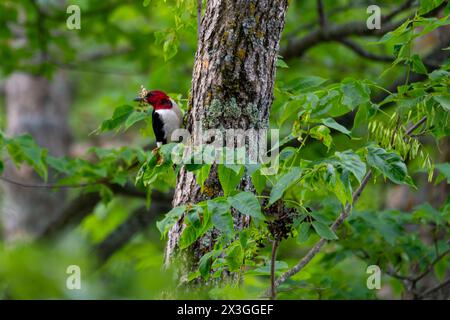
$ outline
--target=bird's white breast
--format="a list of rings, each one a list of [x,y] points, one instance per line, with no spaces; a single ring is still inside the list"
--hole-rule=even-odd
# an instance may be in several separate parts
[[[176,103],[171,99],[172,105],[172,109],[162,109],[154,111],[161,117],[164,124],[163,128],[167,142],[170,142],[173,131],[181,127],[182,123],[182,113],[180,109]]]

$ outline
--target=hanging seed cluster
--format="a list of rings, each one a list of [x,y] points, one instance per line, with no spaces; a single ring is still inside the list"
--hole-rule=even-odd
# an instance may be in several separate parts
[[[401,155],[404,160],[413,160],[417,158],[422,161],[422,166],[428,170],[429,176],[428,178],[430,182],[432,179],[434,167],[431,161],[429,153],[424,150],[420,142],[416,139],[404,134],[403,130],[397,130],[395,126],[387,127],[381,122],[377,121],[372,121],[368,126],[370,138],[376,140],[380,146],[386,149],[394,149]]]

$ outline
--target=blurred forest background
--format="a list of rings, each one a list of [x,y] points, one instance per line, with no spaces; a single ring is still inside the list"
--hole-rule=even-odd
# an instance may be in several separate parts
[[[149,114],[133,114],[120,128],[114,124],[113,111],[120,106],[130,105],[141,87],[164,90],[186,111],[197,43],[197,0],[98,1],[89,0],[0,0],[0,143],[2,153],[0,260],[0,299],[61,298],[66,299],[135,298],[259,298],[269,286],[270,241],[262,245],[254,264],[244,269],[241,286],[224,285],[193,292],[173,290],[177,285],[173,269],[163,270],[165,242],[155,224],[170,210],[176,176],[173,172],[157,178],[150,191],[135,183],[127,168],[142,160],[155,143]],[[448,15],[447,1],[366,1],[362,0],[310,1],[290,0],[281,40],[275,87],[275,100],[270,113],[270,126],[281,130],[282,137],[290,136],[299,102],[288,98],[288,90],[320,87],[353,79],[370,81],[380,87],[370,86],[371,114],[354,119],[357,109],[338,115],[326,134],[308,140],[301,152],[302,159],[319,159],[335,152],[360,147],[368,138],[368,123],[393,123],[392,115],[416,113],[414,96],[397,103],[386,102],[386,98],[404,84],[435,80],[448,85],[448,52],[450,32],[444,18]],[[367,185],[348,220],[337,234],[340,240],[328,243],[308,265],[279,288],[278,297],[284,299],[351,299],[448,298],[449,289],[448,232],[449,216],[450,148],[448,119],[449,95],[440,97],[442,107],[434,107],[435,120],[428,117],[425,129],[416,131],[426,158],[407,161],[409,175],[413,177],[416,188],[403,184],[396,184],[379,176]],[[428,21],[417,27],[425,33],[411,42],[412,67],[401,63],[393,64],[403,39],[392,34],[380,42],[376,42],[416,13],[428,13],[433,26],[426,30]],[[281,273],[297,262],[320,238],[313,232],[302,239],[291,237],[279,246],[276,271]],[[324,212],[326,224],[333,221],[340,206],[336,195],[312,191],[309,205]],[[367,7],[373,4],[380,6],[383,19],[380,30],[367,30]],[[82,290],[66,289],[67,269],[71,265],[81,266]],[[382,274],[380,290],[369,290],[366,285],[368,265],[380,265]],[[81,10],[81,29],[69,30],[65,21],[72,13],[65,12],[69,5],[78,5]],[[27,163],[18,169],[11,160]],[[424,89],[421,98],[431,93]],[[33,141],[49,151],[37,148]],[[51,188],[57,182],[62,188]],[[430,171],[435,173],[429,182]]]

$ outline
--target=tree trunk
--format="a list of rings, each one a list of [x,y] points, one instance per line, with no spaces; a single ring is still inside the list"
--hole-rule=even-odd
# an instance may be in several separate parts
[[[194,145],[201,145],[202,132],[209,129],[259,129],[268,127],[269,112],[273,99],[273,92],[278,48],[287,8],[287,0],[212,0],[207,2],[206,12],[202,20],[193,73],[187,128],[191,133]],[[213,167],[203,189],[209,191],[203,193],[196,182],[194,174],[182,168],[179,174],[173,202],[173,207],[188,203],[193,203],[223,195],[215,166]],[[198,260],[205,251],[212,247],[213,238],[210,232],[193,245],[183,264],[186,268],[180,275],[185,277],[188,271],[196,269]],[[181,219],[169,232],[166,250],[166,264],[178,252],[177,245],[183,229],[183,223]],[[239,188],[245,190],[253,190],[249,177],[245,174]],[[234,212],[236,230],[241,228],[248,222]]]
[[[70,144],[70,136],[67,118],[71,100],[69,90],[65,76],[58,72],[51,81],[41,76],[37,76],[25,73],[16,72],[9,77],[5,85],[7,118],[7,136],[30,134],[40,146],[48,149],[50,155],[58,157],[66,155]],[[4,195],[2,201],[2,214],[5,240],[11,241],[22,238],[28,238],[41,233],[47,226],[59,214],[59,210],[64,203],[64,191],[41,188],[25,188],[21,186],[3,182]],[[10,161],[6,166],[4,174],[9,179],[26,184],[42,184],[43,182],[31,168],[25,165],[18,170]],[[52,175],[49,171],[49,182],[52,182]]]

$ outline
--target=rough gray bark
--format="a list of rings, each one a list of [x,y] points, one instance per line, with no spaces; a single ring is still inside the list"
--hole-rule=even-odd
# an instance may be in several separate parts
[[[5,86],[5,90],[7,114],[7,127],[6,132],[9,137],[24,134],[30,134],[40,146],[48,149],[49,155],[58,156],[64,156],[68,151],[70,143],[70,136],[67,118],[70,102],[70,92],[64,75],[60,73],[55,75],[52,81],[40,76],[36,76],[26,73],[16,72],[9,77]],[[25,188],[16,185],[3,183],[2,216],[5,240],[11,241],[20,238],[27,238],[41,233],[50,221],[54,220],[59,213],[60,208],[64,203],[64,192],[49,189]],[[43,182],[30,167],[23,165],[19,170],[11,163],[7,163],[4,174],[9,179],[27,184],[39,184]],[[49,178],[52,182],[52,175],[49,171]]]
[[[275,76],[277,55],[287,7],[287,0],[261,0],[257,1],[239,0],[212,0],[207,2],[206,12],[203,18],[193,73],[190,102],[190,108],[187,120],[187,129],[191,132],[195,145],[200,145],[200,131],[214,128],[225,129],[258,129],[267,127],[270,107],[273,100],[273,88]],[[173,206],[189,203],[194,203],[223,194],[222,193],[215,168],[213,168],[202,192],[196,182],[193,174],[181,168],[173,201]],[[183,229],[183,223],[181,219],[169,232],[166,250],[166,264],[176,252],[177,244]],[[193,269],[206,248],[211,248],[213,237],[209,234],[192,246],[188,264]],[[247,190],[252,188],[249,178],[245,176],[239,188]],[[238,229],[246,222],[235,214],[235,225]]]

